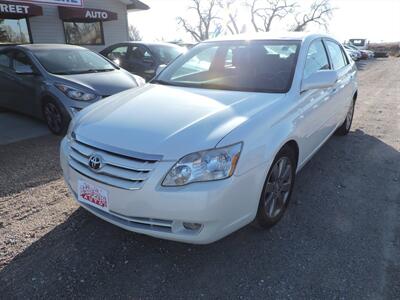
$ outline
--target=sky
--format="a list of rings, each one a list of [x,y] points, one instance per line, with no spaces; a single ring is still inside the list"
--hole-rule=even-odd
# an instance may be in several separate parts
[[[344,41],[350,38],[366,38],[373,42],[389,42],[400,41],[400,0],[331,0],[331,4],[335,9],[328,26],[328,33],[334,35],[338,40]],[[138,28],[144,40],[149,41],[171,41],[181,39],[190,43],[191,38],[177,23],[176,18],[179,16],[188,17],[187,6],[190,0],[141,0],[150,6],[150,10],[129,13],[129,23]],[[248,13],[247,8],[242,8],[238,17],[246,24],[247,31],[251,31],[252,27],[249,22]],[[274,30],[281,30],[286,28],[290,25],[289,20],[276,23]],[[302,8],[306,8],[310,4],[312,0],[292,0],[297,2]],[[312,27],[308,30],[327,32],[322,28]]]

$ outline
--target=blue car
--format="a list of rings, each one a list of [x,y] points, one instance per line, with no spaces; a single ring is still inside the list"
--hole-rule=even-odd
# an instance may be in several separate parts
[[[140,86],[145,83],[144,79],[128,72],[102,56],[82,47],[67,45],[30,44],[7,47],[0,51],[0,107],[33,116],[45,120],[49,128],[54,134],[63,135],[67,130],[70,121],[76,112],[95,102],[122,91]]]

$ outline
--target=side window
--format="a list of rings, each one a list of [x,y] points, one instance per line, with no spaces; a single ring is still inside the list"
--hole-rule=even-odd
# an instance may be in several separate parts
[[[149,50],[148,50],[144,48],[142,49],[143,53],[143,57],[145,61],[149,61],[153,60],[153,58]]]
[[[320,70],[325,70],[329,69],[329,63],[326,51],[324,45],[323,45],[321,40],[317,40],[319,41],[315,41],[311,44],[307,54],[306,62],[304,70],[303,77],[306,78],[312,74]]]
[[[117,60],[126,58],[128,51],[128,46],[122,46],[115,48],[110,52],[107,55],[107,57],[111,60]]]
[[[338,70],[342,68],[347,65],[346,61],[341,48],[338,44],[332,41],[326,41],[326,45],[330,54],[331,60],[332,60],[333,68],[334,70]]]
[[[138,46],[133,46],[131,52],[131,57],[136,60],[140,60],[142,56],[140,50]]]
[[[33,70],[34,68],[34,67],[30,59],[25,53],[18,51],[16,51],[14,57],[12,65],[14,70],[14,71],[23,70]]]
[[[10,52],[2,52],[4,53],[0,53],[0,67],[10,68],[11,61],[10,56]]]
[[[229,48],[226,54],[224,67],[225,69],[234,68],[233,61],[233,49],[231,48]]]

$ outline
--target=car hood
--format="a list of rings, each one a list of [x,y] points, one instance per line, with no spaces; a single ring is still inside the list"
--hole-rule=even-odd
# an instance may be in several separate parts
[[[127,91],[98,102],[82,111],[75,120],[75,127],[74,131],[77,137],[95,143],[146,154],[162,155],[165,160],[174,160],[190,153],[215,147],[221,139],[238,126],[245,122],[255,114],[283,98],[286,94],[275,94],[199,89],[148,84],[140,88]]]
[[[138,86],[134,78],[134,76],[123,70],[114,70],[116,71],[95,73],[81,74],[67,75],[57,76],[57,77],[65,80],[85,87],[93,91],[97,94],[103,96],[109,96]]]

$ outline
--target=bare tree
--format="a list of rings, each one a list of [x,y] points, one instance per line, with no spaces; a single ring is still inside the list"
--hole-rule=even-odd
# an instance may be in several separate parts
[[[184,29],[187,32],[198,42],[209,39],[212,34],[221,24],[217,24],[217,20],[221,20],[217,15],[217,11],[218,5],[217,0],[190,0],[191,3],[188,8],[189,12],[194,12],[195,19],[186,19],[182,17],[177,17],[178,24],[180,24]]]
[[[226,12],[227,16],[227,20],[225,20],[227,30],[232,34],[238,34],[242,32],[242,29],[239,28],[238,19],[238,5],[239,5],[243,4],[239,1],[237,0],[218,0],[218,5]]]
[[[0,42],[7,42],[8,37],[7,34],[6,30],[4,28],[0,27]],[[4,24],[4,19],[0,19],[0,26],[3,22]]]
[[[297,6],[296,2],[285,0],[251,0],[250,8],[251,18],[251,22],[256,32],[263,31],[267,32],[271,30],[272,23],[276,19],[280,20],[286,17],[294,11]]]
[[[295,24],[292,28],[292,31],[304,31],[309,24],[315,23],[326,28],[329,20],[332,16],[333,8],[331,7],[330,0],[315,0],[310,7],[309,11],[303,14],[299,13],[295,15],[296,26]]]
[[[139,30],[133,25],[129,25],[129,39],[132,41],[141,41],[142,39],[142,37]]]

